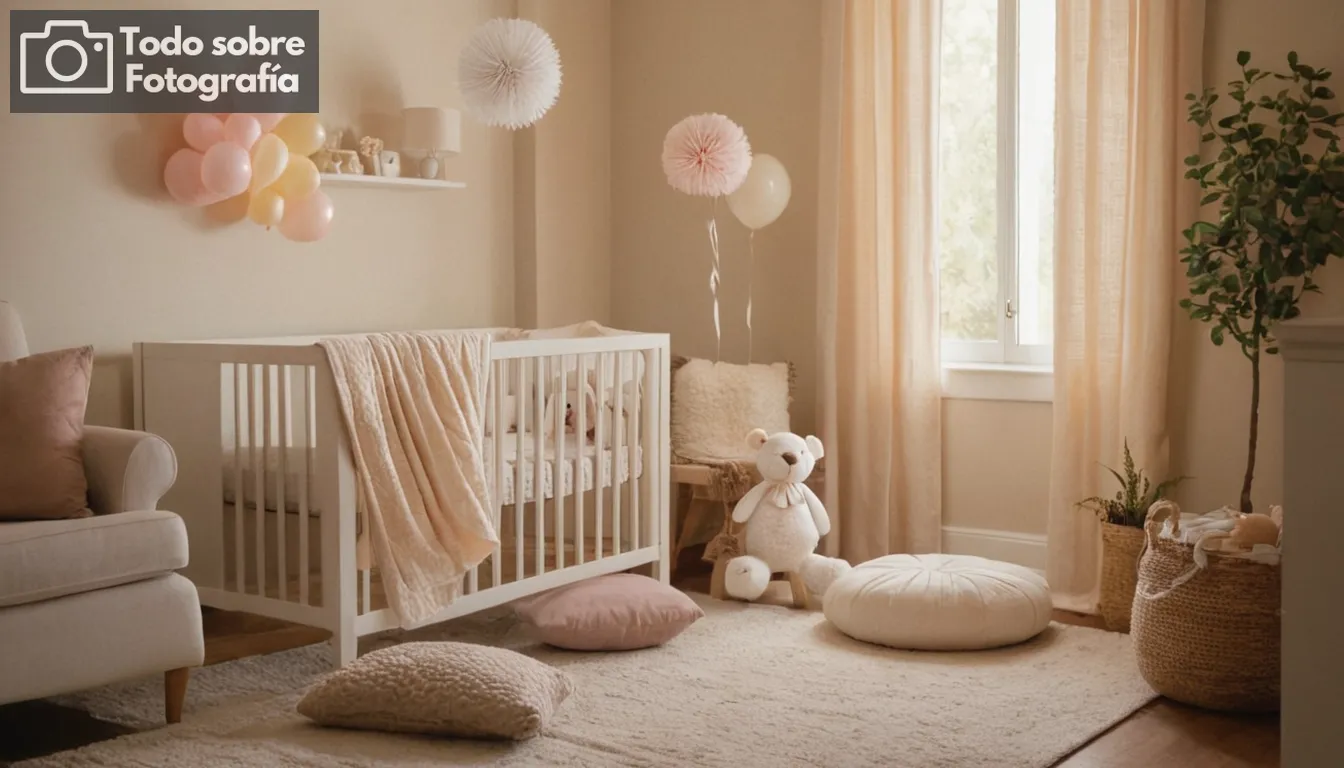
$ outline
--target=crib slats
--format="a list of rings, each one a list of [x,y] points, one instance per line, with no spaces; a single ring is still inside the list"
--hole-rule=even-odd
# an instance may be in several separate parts
[[[574,484],[576,563],[581,565],[585,562],[584,515],[584,500],[585,496],[584,471],[587,435],[587,407],[588,355],[577,355],[576,374],[578,383],[579,403],[575,405],[576,413],[576,442],[579,454],[575,457]],[[601,469],[597,459],[602,453],[598,449],[594,459],[594,478]]]
[[[660,363],[657,350],[649,350],[641,353],[644,363],[642,383],[639,400],[643,415],[641,448],[642,480],[641,487],[645,511],[645,527],[649,546],[659,545],[670,532],[663,529],[658,513],[658,502],[656,492],[659,447],[663,436],[657,420],[658,415],[657,400],[658,394],[654,392],[654,371]],[[651,408],[645,398],[655,398]]]
[[[309,439],[304,441],[303,459],[300,463],[300,469],[298,479],[299,555],[299,602],[305,605],[309,604],[310,581],[309,548],[309,501],[308,494],[313,442]],[[312,395],[312,376],[310,372],[310,366],[302,366],[301,384],[305,397],[303,412],[303,434],[307,437],[314,421],[313,410],[315,406],[315,399]]]
[[[596,449],[594,462],[595,546],[595,559],[600,560],[603,556],[604,539],[603,535],[604,523],[604,513],[605,481],[603,475],[607,443],[606,420],[606,409],[607,353],[598,353],[597,358],[597,372],[596,415],[595,438]]]
[[[261,402],[262,407],[252,409],[255,432],[252,448],[255,496],[254,501],[256,529],[255,565],[257,577],[257,594],[265,597],[266,577],[265,529],[265,469],[267,465],[267,448],[272,405],[269,389],[265,389],[268,366],[258,364],[252,366],[254,373],[251,394],[252,403]]]
[[[627,421],[628,429],[628,455],[626,460],[627,484],[629,495],[630,529],[631,545],[633,549],[640,549],[640,502],[638,490],[639,481],[636,470],[639,453],[639,432],[641,397],[638,392],[639,380],[635,377],[636,365],[636,353],[622,353],[629,365],[628,379],[623,369],[621,386],[623,390],[627,380],[634,383],[636,391],[629,406],[630,413]]]
[[[612,545],[613,555],[620,555],[622,550],[621,527],[622,520],[621,507],[622,498],[620,464],[625,417],[623,398],[624,388],[622,385],[623,355],[618,352],[616,358],[614,381],[614,397],[611,459],[612,470]]]
[[[371,569],[366,569],[361,572],[361,605],[359,611],[360,615],[371,612]]]
[[[492,380],[494,419],[493,449],[494,449],[492,486],[495,492],[492,502],[491,514],[495,527],[497,539],[491,561],[491,587],[498,587],[501,583],[501,565],[502,537],[500,533],[502,518],[504,479],[504,441],[507,431],[504,427],[506,417],[504,410],[505,379],[508,360],[498,360],[495,365]]]
[[[554,431],[554,449],[555,457],[553,475],[555,520],[554,535],[556,546],[556,569],[564,569],[564,510],[565,506],[564,477],[566,466],[564,451],[567,431],[565,421],[567,409],[567,395],[568,389],[563,356],[552,358],[552,368],[560,377],[555,396],[558,400],[555,420],[552,426]],[[583,455],[580,450],[572,480],[576,486],[580,483],[580,465],[578,460]]]
[[[544,483],[544,470],[546,465],[545,448],[545,396],[549,383],[546,377],[546,359],[542,357],[529,358],[536,370],[535,407],[533,418],[534,446],[533,471],[535,575],[539,576],[545,573],[545,533],[544,512],[545,506]],[[559,482],[558,473],[553,472],[553,485]]]
[[[514,464],[515,492],[514,496],[515,514],[515,570],[514,581],[524,579],[525,548],[524,541],[524,498],[525,444],[524,440],[526,427],[525,414],[525,405],[527,401],[527,368],[525,359],[519,359],[513,364],[517,371],[517,387],[515,396],[516,414],[516,448]]]
[[[234,374],[234,444],[233,465],[234,473],[233,482],[235,550],[234,590],[239,593],[245,593],[245,526],[244,521],[245,499],[243,484],[243,457],[242,438],[245,433],[244,408],[245,399],[244,392],[247,380],[250,376],[248,365],[235,363],[233,367]]]
[[[276,485],[277,511],[277,546],[278,594],[280,600],[288,600],[287,555],[286,541],[287,505],[286,484],[288,451],[292,443],[292,428],[290,407],[291,389],[289,367],[283,365],[278,367],[279,415],[280,446],[278,450],[278,467]]]

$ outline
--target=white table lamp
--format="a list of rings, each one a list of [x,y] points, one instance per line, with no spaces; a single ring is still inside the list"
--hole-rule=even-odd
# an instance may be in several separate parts
[[[404,127],[402,149],[426,153],[419,166],[420,178],[435,179],[439,173],[438,153],[459,153],[461,146],[461,115],[458,110],[436,107],[413,107],[403,109]]]

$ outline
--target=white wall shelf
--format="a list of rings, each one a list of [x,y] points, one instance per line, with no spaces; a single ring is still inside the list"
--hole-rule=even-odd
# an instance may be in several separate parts
[[[464,189],[467,185],[463,182],[431,179],[350,174],[321,173],[322,186],[379,187],[426,190]]]

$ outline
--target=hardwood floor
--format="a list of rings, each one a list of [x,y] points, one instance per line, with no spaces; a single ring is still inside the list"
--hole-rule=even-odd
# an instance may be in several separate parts
[[[1187,707],[1159,698],[1059,762],[1060,768],[1276,768],[1280,765],[1278,716],[1230,716]],[[129,730],[91,718],[85,713],[44,702],[27,702],[0,706],[0,765],[124,735]],[[247,614],[207,610],[204,617],[206,640],[206,665],[323,642],[330,637],[328,632]],[[684,591],[708,593],[709,567],[699,560],[699,550],[683,551],[676,584]],[[1055,621],[1100,629],[1099,618],[1055,611]],[[787,602],[787,590],[780,590],[771,601]]]
[[[308,627],[270,618],[243,613],[205,609],[203,619],[203,627],[205,638],[205,665],[211,665],[250,656],[267,654],[322,642],[330,638],[331,633],[327,630]]]

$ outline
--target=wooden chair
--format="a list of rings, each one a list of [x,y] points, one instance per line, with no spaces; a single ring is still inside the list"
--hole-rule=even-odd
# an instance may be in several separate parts
[[[707,461],[688,458],[678,437],[679,431],[675,425],[673,429],[671,480],[677,492],[676,521],[677,532],[672,559],[674,573],[684,548],[701,543],[706,530],[716,531],[709,541],[703,559],[714,564],[710,588],[711,597],[725,600],[724,573],[727,563],[736,553],[734,541],[742,532],[731,520],[732,510],[741,497],[761,479],[752,459],[746,458],[736,461]],[[767,410],[779,409],[778,421],[787,424],[789,407],[793,399],[795,372],[793,364],[787,362],[788,394],[782,402],[764,405]],[[688,358],[674,357],[672,364],[672,390],[671,407],[673,425],[678,424],[678,376]],[[794,606],[803,607],[807,602],[807,593],[799,574],[782,574],[791,586]],[[820,479],[822,469],[819,464],[808,484]],[[753,425],[741,424],[743,439]],[[723,418],[730,423],[737,419],[734,414],[723,414]]]

